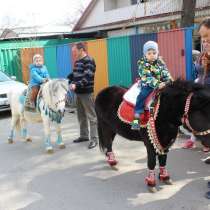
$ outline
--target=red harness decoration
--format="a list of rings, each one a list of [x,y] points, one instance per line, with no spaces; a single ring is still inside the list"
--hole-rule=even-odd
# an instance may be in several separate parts
[[[161,154],[165,154],[165,148],[163,148],[159,141],[158,136],[156,130],[155,121],[158,115],[158,113],[160,105],[160,97],[159,95],[153,112],[150,113],[149,123],[148,121],[147,126],[147,130],[149,138],[154,148],[157,153],[163,155]]]
[[[183,125],[186,125],[193,133],[193,129],[190,125],[188,117],[189,108],[190,108],[191,99],[193,95],[193,93],[190,93],[187,98],[186,101],[185,105],[184,112],[183,116],[181,120]]]
[[[187,98],[186,100],[184,112],[183,116],[181,120],[183,125],[184,125],[195,135],[200,136],[204,136],[210,134],[210,129],[208,129],[204,131],[198,131],[194,130],[190,124],[189,120],[188,116],[189,118],[188,114],[190,107],[191,101],[193,94],[194,93],[190,93]]]

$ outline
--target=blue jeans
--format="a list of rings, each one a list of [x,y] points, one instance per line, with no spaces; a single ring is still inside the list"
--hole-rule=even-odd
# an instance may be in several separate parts
[[[136,105],[134,111],[136,119],[137,118],[140,117],[138,116],[144,112],[144,105],[145,101],[148,96],[154,89],[148,86],[142,86],[141,89],[141,91],[137,97]]]

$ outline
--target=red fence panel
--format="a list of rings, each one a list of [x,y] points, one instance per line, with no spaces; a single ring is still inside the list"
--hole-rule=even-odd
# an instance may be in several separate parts
[[[186,72],[185,67],[186,69],[185,60],[185,34],[184,30],[180,29],[181,30],[176,30],[161,32],[158,33],[158,41],[160,54],[163,58],[173,78],[175,79],[179,78],[186,79]]]

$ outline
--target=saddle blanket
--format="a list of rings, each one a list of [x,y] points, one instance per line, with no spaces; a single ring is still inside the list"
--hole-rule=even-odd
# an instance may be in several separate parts
[[[138,82],[135,82],[131,87],[124,95],[123,98],[123,100],[120,105],[118,109],[118,116],[123,122],[131,124],[130,123],[133,121],[134,117],[134,110],[136,103],[136,99],[141,90],[140,86]],[[153,98],[155,94],[154,90],[147,98],[145,102],[145,112],[140,117],[140,121],[141,127],[145,127],[146,126],[149,119],[150,114],[149,111],[150,106],[153,101]]]
[[[118,116],[122,121],[126,123],[131,124],[131,123],[134,119],[134,106],[124,100],[123,100],[120,105],[118,109]],[[150,114],[148,110],[145,110],[144,114],[140,115],[140,121],[141,127],[146,127],[147,123],[149,119]]]

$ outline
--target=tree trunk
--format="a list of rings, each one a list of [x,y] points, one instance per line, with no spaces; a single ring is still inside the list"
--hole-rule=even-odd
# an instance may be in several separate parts
[[[194,22],[195,14],[196,0],[183,0],[183,8],[182,12],[181,25],[182,28],[187,27],[193,26]]]

